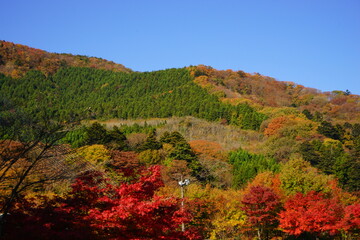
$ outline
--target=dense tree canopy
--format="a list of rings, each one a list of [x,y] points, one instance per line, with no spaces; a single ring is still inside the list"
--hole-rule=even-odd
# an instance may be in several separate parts
[[[229,158],[230,163],[233,164],[233,185],[235,188],[239,188],[252,179],[258,174],[265,171],[269,170],[275,172],[279,170],[279,165],[273,158],[268,158],[263,155],[252,154],[244,150],[240,149],[230,153]]]
[[[119,73],[88,68],[78,68],[73,67],[59,69],[55,74],[47,76],[36,70],[28,71],[24,77],[17,79],[13,79],[0,74],[0,92],[3,96],[28,109],[36,116],[35,106],[50,109],[51,117],[61,120],[74,120],[96,118],[140,118],[182,116],[190,115],[213,121],[223,119],[230,123],[240,126],[246,129],[258,129],[261,123],[266,117],[245,104],[234,106],[222,103],[217,97],[206,92],[207,91],[194,83],[187,69],[170,69],[161,71],[140,73]]]
[[[310,191],[305,195],[298,193],[285,203],[285,210],[280,213],[280,228],[284,229],[284,231],[297,236],[303,234],[306,239],[306,233],[317,235],[323,235],[327,234],[334,235],[338,230],[338,225],[342,217],[343,211],[341,204],[335,199],[327,198],[323,196],[323,194]]]

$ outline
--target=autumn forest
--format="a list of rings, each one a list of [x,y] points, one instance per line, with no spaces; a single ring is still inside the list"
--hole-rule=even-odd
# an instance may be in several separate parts
[[[354,240],[360,238],[360,96],[352,94],[350,90],[325,92],[290,82],[282,82],[261,74],[230,70],[219,70],[203,65],[146,72],[138,72],[116,63],[99,58],[77,55],[53,53],[6,41],[0,41],[0,239],[174,239],[255,239],[268,240],[323,239]]]

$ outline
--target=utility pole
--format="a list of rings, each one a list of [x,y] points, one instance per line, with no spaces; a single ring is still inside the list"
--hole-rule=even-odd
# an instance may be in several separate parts
[[[189,185],[190,184],[190,180],[188,179],[184,179],[183,181],[183,176],[181,176],[181,180],[178,183],[181,189],[181,208],[183,212],[184,208],[184,187]],[[183,233],[185,231],[185,227],[184,222],[182,222],[181,226],[182,228]]]

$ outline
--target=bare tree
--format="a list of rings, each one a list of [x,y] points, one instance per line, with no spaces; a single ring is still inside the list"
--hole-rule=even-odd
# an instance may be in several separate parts
[[[67,133],[63,125],[46,119],[42,121],[29,121],[18,124],[14,121],[15,126],[9,125],[4,127],[4,121],[0,121],[2,133],[9,131],[6,140],[0,140],[0,213],[2,214],[0,220],[0,237],[3,232],[3,227],[7,217],[17,198],[27,190],[44,186],[45,184],[71,177],[76,173],[71,169],[76,165],[68,163],[70,149],[62,145],[58,145],[58,141]]]

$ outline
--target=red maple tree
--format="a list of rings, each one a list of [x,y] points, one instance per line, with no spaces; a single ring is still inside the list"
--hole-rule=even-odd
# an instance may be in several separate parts
[[[360,233],[360,203],[355,204],[351,205],[350,205],[344,208],[344,216],[340,224],[340,228],[345,231],[348,232],[356,232]]]
[[[279,214],[280,218],[280,228],[285,232],[298,236],[309,233],[316,236],[327,234],[333,235],[337,233],[339,224],[343,214],[343,209],[339,201],[335,198],[327,198],[321,193],[310,191],[305,195],[301,193],[298,193],[287,201],[284,206],[284,210]]]
[[[272,191],[274,190],[264,186],[258,185],[256,186],[252,186],[247,194],[245,194],[242,201],[243,207],[242,209],[248,217],[248,221],[252,227],[256,228],[259,239],[268,238],[270,232],[276,228],[278,224],[277,215],[281,208],[281,203],[278,196]]]
[[[18,207],[18,213],[11,217],[12,230],[16,229],[20,222],[28,229],[27,236],[36,236],[37,239],[125,239],[201,239],[200,235],[196,228],[187,227],[184,233],[181,229],[181,223],[189,223],[192,219],[190,214],[182,209],[177,198],[156,196],[155,191],[163,185],[161,178],[159,166],[153,166],[142,172],[142,177],[133,183],[123,183],[118,186],[105,179],[101,173],[97,172],[87,173],[79,177],[73,185],[71,193],[64,199],[58,199],[51,204],[39,207],[26,203]],[[8,230],[8,239],[20,239],[25,236]]]

